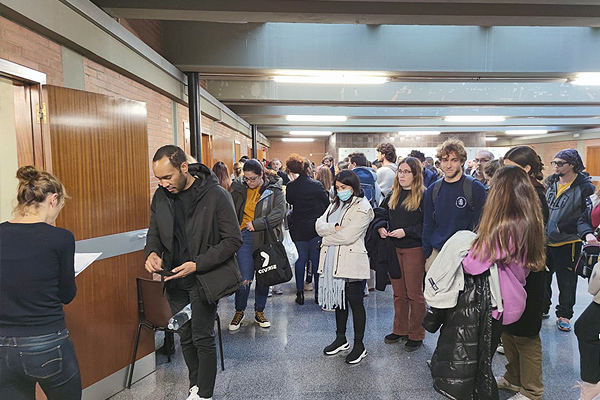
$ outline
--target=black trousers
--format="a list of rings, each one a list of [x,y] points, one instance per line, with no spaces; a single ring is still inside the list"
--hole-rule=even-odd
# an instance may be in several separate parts
[[[352,309],[354,328],[354,339],[355,343],[362,343],[364,336],[366,321],[366,313],[363,302],[364,291],[363,286],[363,281],[352,281],[345,284],[345,308],[343,309],[335,308],[336,322],[336,334],[339,336],[345,336],[347,322],[349,314],[349,308]]]
[[[580,356],[580,361],[581,379],[586,382],[594,384],[600,382],[600,304],[592,302],[577,320],[575,324],[575,331],[578,341]]]
[[[550,272],[546,274],[547,276],[543,308],[545,313],[549,313],[551,303],[552,293],[551,287],[553,274],[556,272],[557,281],[559,290],[559,301],[556,307],[556,318],[564,317],[570,320],[573,316],[573,308],[575,304],[578,275],[573,271],[581,251],[581,242],[556,247],[547,247],[547,265]]]
[[[212,398],[217,370],[217,359],[214,330],[216,313],[216,305],[207,303],[205,295],[197,283],[195,276],[191,275],[184,278],[168,282],[166,286],[166,296],[169,302],[171,310],[175,314],[191,302],[192,314],[192,319],[178,330],[184,359],[189,371],[190,387],[197,385],[199,397]]]

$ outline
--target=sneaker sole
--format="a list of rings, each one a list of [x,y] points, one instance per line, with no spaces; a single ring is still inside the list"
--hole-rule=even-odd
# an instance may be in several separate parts
[[[367,353],[366,348],[357,359],[353,360],[350,361],[346,360],[346,363],[351,364],[357,364],[361,362],[367,355]]]
[[[256,323],[260,326],[258,327],[265,328],[269,328],[271,326],[270,322],[260,322],[255,320],[255,324]]]
[[[325,355],[334,355],[342,351],[348,350],[350,347],[349,343],[346,342],[346,343],[335,349],[329,352],[325,351],[324,352]]]
[[[232,325],[230,324],[228,328],[230,332],[231,331],[235,331],[239,329],[241,325],[241,321],[240,324],[236,325]]]
[[[558,330],[565,332],[570,332],[571,330],[571,328],[569,328],[558,326]]]
[[[404,349],[407,352],[412,352],[417,350],[422,347],[422,344],[418,345],[420,346],[414,347],[409,347],[405,346]]]
[[[400,337],[399,338],[394,340],[392,339],[390,339],[384,338],[384,342],[388,344],[396,343],[400,341],[406,340],[406,338]]]

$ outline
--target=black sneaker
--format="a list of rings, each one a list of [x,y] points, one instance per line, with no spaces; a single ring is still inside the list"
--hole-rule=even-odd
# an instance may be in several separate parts
[[[347,341],[344,336],[344,338],[336,338],[334,342],[333,343],[326,347],[325,347],[323,351],[325,355],[334,355],[342,351],[348,350],[350,347]]]
[[[403,340],[403,341],[408,339],[408,336],[406,335],[397,335],[393,333],[392,333],[384,337],[384,342],[389,344],[398,342],[399,341]]]
[[[422,346],[423,341],[421,340],[413,341],[415,340],[408,339],[406,343],[405,344],[405,348],[404,346],[405,351],[410,352],[417,350],[418,348]]]
[[[351,352],[348,354],[345,361],[349,364],[358,364],[363,359],[367,356],[367,352],[363,345],[362,344],[360,345],[355,345]]]

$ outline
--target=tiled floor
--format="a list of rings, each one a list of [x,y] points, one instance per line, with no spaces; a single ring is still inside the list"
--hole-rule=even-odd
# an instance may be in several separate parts
[[[313,292],[306,292],[306,305],[300,306],[294,303],[294,283],[284,284],[284,295],[271,297],[267,302],[266,316],[272,321],[272,328],[262,329],[253,323],[253,294],[242,326],[237,332],[228,332],[227,326],[233,314],[233,298],[224,299],[219,306],[222,323],[226,370],[218,372],[214,399],[408,399],[423,400],[444,398],[432,389],[432,381],[426,363],[435,348],[437,335],[427,334],[424,347],[413,353],[405,353],[401,344],[385,344],[382,337],[391,332],[393,313],[391,286],[384,292],[372,292],[365,300],[368,318],[365,343],[369,356],[358,365],[350,366],[344,362],[344,355],[325,357],[321,350],[334,339],[335,323],[333,313],[322,311],[312,300]],[[573,388],[579,378],[579,358],[576,336],[572,333],[558,332],[555,323],[555,318],[543,321],[542,333],[545,399],[578,399],[578,390]],[[157,355],[157,371],[136,383],[129,389],[110,398],[114,400],[147,399],[185,399],[188,384],[186,368],[178,345],[171,363],[167,363],[165,356]],[[579,315],[591,300],[586,283],[580,278],[575,316]],[[497,376],[503,373],[506,359],[497,353],[494,359],[494,369]],[[501,392],[501,400],[513,394]],[[350,324],[348,339],[353,338]]]

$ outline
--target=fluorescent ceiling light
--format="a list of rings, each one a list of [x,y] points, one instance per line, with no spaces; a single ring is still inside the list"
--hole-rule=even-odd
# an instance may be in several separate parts
[[[487,137],[486,136],[485,141],[497,141],[497,137]]]
[[[577,74],[576,78],[569,82],[575,85],[600,85],[600,73],[594,72],[588,72],[586,73],[581,73]]]
[[[398,134],[405,135],[415,135],[419,136],[432,135],[438,135],[442,133],[439,131],[399,131]]]
[[[468,123],[489,122],[500,122],[505,121],[506,118],[502,116],[448,116],[443,118],[447,122],[457,122]]]
[[[343,122],[347,120],[346,116],[321,115],[287,115],[286,118],[287,121],[302,122]]]
[[[508,130],[504,132],[508,135],[539,135],[546,134],[549,132],[546,130],[541,130],[531,129],[529,130]]]
[[[388,77],[372,76],[349,75],[335,74],[322,74],[324,75],[306,76],[273,76],[273,81],[281,83],[292,83],[315,84],[382,84],[388,81]]]
[[[290,135],[305,136],[329,136],[333,133],[330,131],[289,131]]]
[[[314,142],[315,139],[313,138],[282,138],[281,140],[284,142]]]

